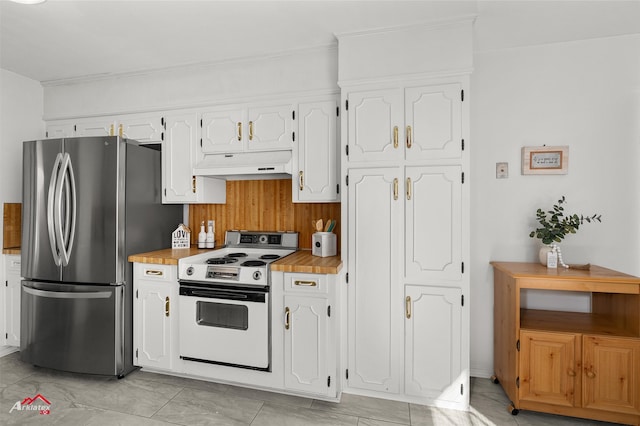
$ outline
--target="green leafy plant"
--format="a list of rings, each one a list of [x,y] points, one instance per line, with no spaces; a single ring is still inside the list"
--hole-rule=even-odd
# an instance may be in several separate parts
[[[581,225],[585,222],[589,223],[594,222],[601,222],[601,215],[597,214],[587,216],[575,214],[565,214],[563,205],[567,202],[564,195],[553,207],[551,210],[545,211],[541,209],[537,209],[536,216],[540,226],[529,234],[531,238],[535,237],[541,239],[542,243],[547,245],[560,242],[569,234],[575,234]]]

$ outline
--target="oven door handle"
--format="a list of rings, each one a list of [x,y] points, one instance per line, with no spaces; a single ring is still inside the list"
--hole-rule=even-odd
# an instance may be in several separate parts
[[[198,297],[219,299],[226,300],[247,300],[248,298],[247,294],[230,292],[193,289],[195,290],[190,290],[187,296]]]

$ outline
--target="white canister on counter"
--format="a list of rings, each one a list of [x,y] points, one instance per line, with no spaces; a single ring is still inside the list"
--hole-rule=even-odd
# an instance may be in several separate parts
[[[200,231],[198,235],[198,248],[206,248],[206,239],[207,235],[205,231],[205,228],[204,221],[202,221]]]
[[[208,227],[206,235],[206,239],[205,242],[206,248],[214,248],[215,244],[215,238],[214,227],[215,221],[209,219],[208,223]]]

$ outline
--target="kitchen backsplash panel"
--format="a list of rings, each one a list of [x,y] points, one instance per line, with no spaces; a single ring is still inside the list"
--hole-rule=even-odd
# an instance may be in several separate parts
[[[191,243],[196,245],[201,221],[215,220],[215,230],[216,248],[224,243],[224,232],[230,229],[268,231],[299,231],[299,247],[311,249],[312,220],[319,219],[336,219],[337,223],[334,230],[340,242],[341,219],[340,214],[340,203],[293,203],[291,182],[290,178],[280,180],[255,180],[227,181],[226,185],[227,195],[227,204],[193,204],[189,206],[189,221],[191,228]]]
[[[4,203],[3,210],[3,249],[18,248],[21,246],[21,203]]]

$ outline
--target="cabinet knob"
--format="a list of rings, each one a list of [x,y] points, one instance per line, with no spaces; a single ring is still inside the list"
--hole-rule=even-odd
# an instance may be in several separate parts
[[[576,375],[576,374],[575,370],[574,370],[570,368],[567,371],[568,376],[573,377],[577,376]]]
[[[595,378],[596,376],[595,372],[594,372],[591,370],[587,370],[586,372],[586,376],[591,379]]]

